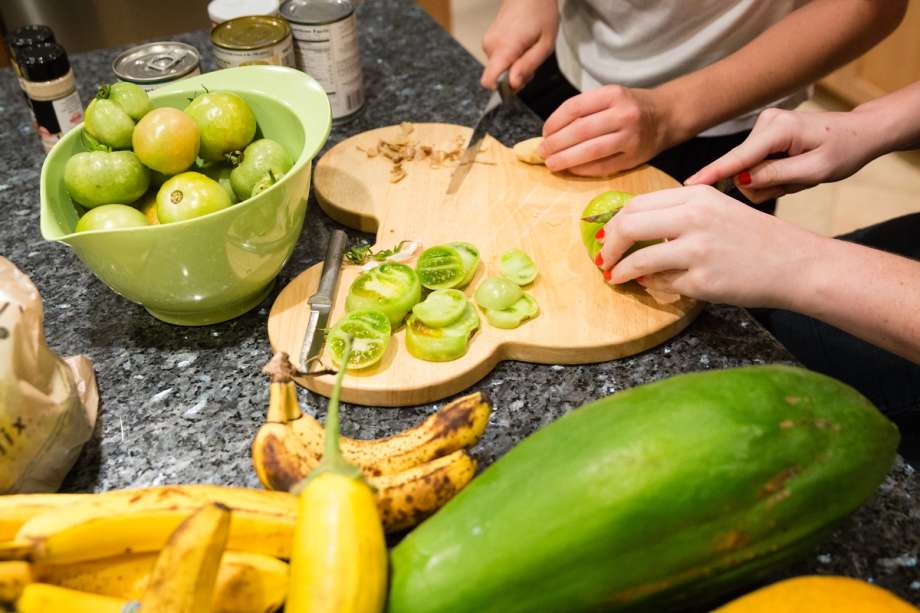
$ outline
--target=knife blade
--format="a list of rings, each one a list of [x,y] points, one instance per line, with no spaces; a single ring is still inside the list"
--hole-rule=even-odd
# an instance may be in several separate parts
[[[470,138],[459,159],[458,165],[453,172],[447,191],[447,195],[456,193],[466,176],[469,172],[485,137],[491,127],[495,117],[502,105],[510,101],[514,95],[508,82],[508,74],[506,70],[499,77],[496,89],[490,97],[483,112],[475,125]]]
[[[336,229],[332,234],[328,243],[320,279],[316,292],[307,301],[310,311],[308,323],[303,341],[300,358],[300,370],[305,373],[309,372],[310,362],[320,355],[324,340],[323,331],[327,325],[329,316],[332,309],[347,237],[344,231]]]
[[[615,211],[602,213],[581,218],[581,221],[592,223],[601,223],[606,224],[620,209]],[[725,178],[718,180],[712,187],[725,194],[736,188],[732,178]]]

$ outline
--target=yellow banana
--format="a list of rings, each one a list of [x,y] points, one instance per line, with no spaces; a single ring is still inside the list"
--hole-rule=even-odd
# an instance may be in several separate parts
[[[227,545],[230,530],[231,512],[229,508],[219,503],[206,505],[181,523],[171,536],[158,557],[141,601],[142,610],[146,613],[211,613],[220,562]]]
[[[41,583],[32,583],[26,587],[16,604],[16,611],[20,613],[127,613],[135,609],[130,602],[116,598],[86,593]]]
[[[339,370],[334,388],[330,396],[325,447],[322,462],[311,474],[299,496],[298,516],[291,561],[291,579],[285,613],[378,613],[383,611],[387,584],[387,552],[383,529],[372,490],[364,481],[360,469],[344,460],[338,445],[339,423],[339,397],[345,368]],[[347,364],[351,354],[351,336],[346,336],[342,363]]]
[[[480,391],[448,403],[417,426],[388,438],[365,440],[340,437],[340,445],[344,458],[370,476],[397,473],[460,449],[471,447],[480,439],[487,425],[491,410],[488,400]],[[253,454],[256,470],[260,472],[260,465],[269,466],[280,461],[276,454],[282,451],[277,444],[281,434],[278,428],[269,424],[281,424],[289,426],[303,444],[298,449],[304,464],[312,467],[318,464],[323,452],[323,427],[315,418],[302,412],[297,401],[296,388],[291,378],[293,370],[284,352],[274,356],[264,372],[272,376],[267,423],[257,434],[253,444]]]
[[[388,531],[398,531],[414,526],[436,511],[468,484],[475,475],[476,463],[464,450],[458,450],[448,455],[394,475],[385,475],[368,479],[369,483],[375,488],[378,507],[382,520]]]
[[[62,564],[124,554],[160,550],[180,523],[208,502],[219,502],[233,510],[228,548],[287,558],[290,554],[290,544],[296,519],[296,497],[287,493],[215,486],[186,485],[158,487],[101,494],[67,507],[43,513],[26,522],[17,534],[14,544],[28,549],[32,561],[50,564]]]
[[[32,569],[28,563],[20,561],[8,561],[6,562],[0,562],[0,603],[10,603],[15,602],[20,595],[25,586],[34,581]]]
[[[13,539],[21,526],[32,517],[48,510],[72,504],[93,497],[88,494],[16,494],[0,496],[0,542]]]

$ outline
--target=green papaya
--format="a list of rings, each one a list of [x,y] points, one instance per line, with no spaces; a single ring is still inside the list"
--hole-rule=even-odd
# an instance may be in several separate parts
[[[838,522],[874,493],[894,461],[899,437],[897,428],[855,390],[829,377],[794,367],[769,365],[683,375],[631,389],[583,406],[530,436],[479,475],[468,487],[392,549],[389,613],[669,610],[679,605],[698,605],[777,570],[808,551]]]

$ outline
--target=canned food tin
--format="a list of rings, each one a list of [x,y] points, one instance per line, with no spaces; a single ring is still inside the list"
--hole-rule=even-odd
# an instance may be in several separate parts
[[[335,122],[340,123],[359,112],[365,103],[363,76],[358,43],[357,27],[353,4],[347,0],[289,0],[281,6],[280,13],[290,24],[295,43],[295,52],[299,68],[310,75],[322,85],[327,93]]]
[[[216,61],[219,68],[258,64],[268,64],[295,67],[294,55],[291,31],[284,19],[271,16],[245,16],[223,22],[213,29],[210,36]]]
[[[208,13],[213,28],[226,21],[243,16],[256,15],[278,15],[279,0],[212,0],[208,5]]]
[[[118,56],[113,63],[113,71],[120,80],[137,84],[149,92],[166,83],[201,74],[199,52],[192,46],[181,42],[165,41],[145,44],[129,49]]]

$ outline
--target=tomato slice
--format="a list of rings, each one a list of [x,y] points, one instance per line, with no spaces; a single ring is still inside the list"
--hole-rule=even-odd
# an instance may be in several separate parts
[[[477,248],[472,244],[465,242],[454,242],[447,245],[456,249],[461,258],[464,269],[464,275],[463,279],[458,287],[465,287],[471,282],[476,273],[480,259],[480,254]]]
[[[423,286],[430,289],[448,289],[461,286],[466,274],[463,258],[457,249],[448,245],[439,245],[427,249],[420,255],[417,267],[418,274]]]
[[[453,289],[436,290],[429,294],[425,300],[415,305],[412,310],[415,316],[426,326],[438,328],[449,325],[460,318],[468,303],[465,295],[461,291]]]
[[[463,312],[457,320],[448,326],[438,328],[427,326],[414,314],[409,317],[406,328],[406,346],[410,354],[419,359],[438,362],[454,360],[465,355],[468,349],[470,335],[480,326],[480,319],[473,306],[468,301]]]
[[[350,312],[358,310],[369,309],[376,310],[384,314],[394,329],[400,325],[411,308],[421,300],[421,284],[417,273],[409,266],[396,262],[387,262],[363,273],[352,283],[346,298],[346,310]]]
[[[526,293],[512,305],[508,308],[504,309],[484,309],[485,316],[491,325],[498,328],[509,329],[517,328],[526,320],[536,317],[539,313],[539,307],[535,299]]]
[[[529,255],[519,249],[513,249],[500,256],[499,266],[502,276],[521,286],[527,285],[534,281],[538,273],[537,267]]]
[[[357,310],[349,313],[328,331],[325,346],[326,352],[331,358],[336,367],[341,367],[346,335],[350,334],[353,338],[352,351],[348,361],[347,369],[361,369],[366,368],[378,362],[386,351],[392,331],[389,318],[382,312],[374,310]]]
[[[523,292],[520,286],[505,278],[499,277],[487,277],[479,286],[476,291],[475,296],[476,301],[482,308],[500,310],[509,308],[514,304],[523,296]]]

